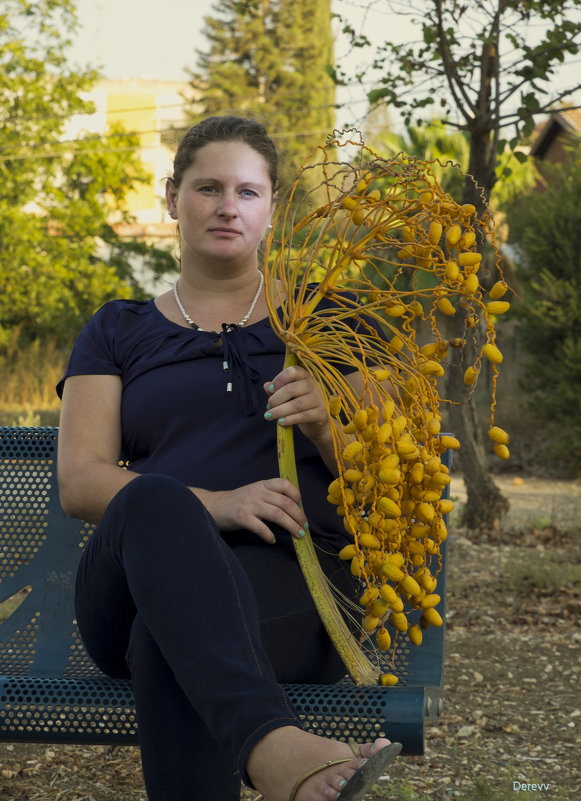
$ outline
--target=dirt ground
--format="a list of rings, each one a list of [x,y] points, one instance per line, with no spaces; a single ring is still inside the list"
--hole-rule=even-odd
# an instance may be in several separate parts
[[[504,475],[496,481],[511,503],[511,510],[499,530],[477,537],[452,524],[449,540],[448,593],[444,711],[439,721],[429,727],[423,757],[402,757],[368,797],[369,801],[446,801],[453,798],[462,801],[578,801],[581,797],[581,568],[576,573],[570,568],[581,565],[581,482],[548,481]],[[0,801],[146,801],[136,748],[5,744],[0,744]],[[465,498],[462,479],[455,477],[451,489],[459,507]],[[245,801],[256,794],[244,794]]]

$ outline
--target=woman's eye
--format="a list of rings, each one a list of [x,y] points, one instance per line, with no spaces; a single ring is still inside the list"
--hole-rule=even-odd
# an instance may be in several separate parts
[[[244,189],[241,194],[252,197],[256,197],[259,195],[254,190],[248,189]]]

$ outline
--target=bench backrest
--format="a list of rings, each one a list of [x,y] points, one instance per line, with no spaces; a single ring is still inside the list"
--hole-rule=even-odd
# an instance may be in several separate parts
[[[74,618],[73,588],[79,556],[93,529],[90,525],[66,516],[59,503],[56,473],[57,428],[24,428],[0,427],[0,603],[29,588],[23,603],[0,626],[0,739],[24,739],[73,742],[86,741],[117,742],[135,738],[136,732],[130,684],[105,678],[85,653]],[[416,722],[410,725],[408,752],[423,751],[423,724],[416,719],[436,714],[442,683],[444,628],[429,628],[420,649],[403,641],[389,670],[399,675],[399,685],[389,690],[391,713]],[[376,719],[385,715],[385,692],[382,688],[355,688],[348,682],[343,686],[294,685],[287,688],[293,699],[314,722],[326,706],[335,709],[334,732],[338,717],[360,719],[371,712],[373,734],[386,727]],[[445,599],[445,568],[439,576],[438,591]],[[75,705],[74,714],[62,712]]]

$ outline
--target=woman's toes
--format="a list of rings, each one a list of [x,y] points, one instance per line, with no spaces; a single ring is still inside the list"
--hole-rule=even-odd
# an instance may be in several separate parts
[[[367,759],[371,758],[376,754],[383,748],[391,744],[391,741],[385,738],[379,738],[372,743],[365,743],[360,745],[360,750],[361,756]]]
[[[333,777],[329,782],[331,787],[338,792],[341,792],[345,787],[350,779],[354,774],[358,767],[357,763],[353,768],[344,767],[342,766],[341,772]],[[329,796],[332,797],[332,792]]]

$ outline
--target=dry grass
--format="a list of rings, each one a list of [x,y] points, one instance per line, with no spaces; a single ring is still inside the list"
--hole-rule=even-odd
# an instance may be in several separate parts
[[[55,387],[62,374],[69,354],[51,342],[37,341],[24,348],[19,348],[16,344],[0,357],[0,374],[2,378],[0,385],[0,425],[52,425],[57,424],[60,403],[55,391]]]

